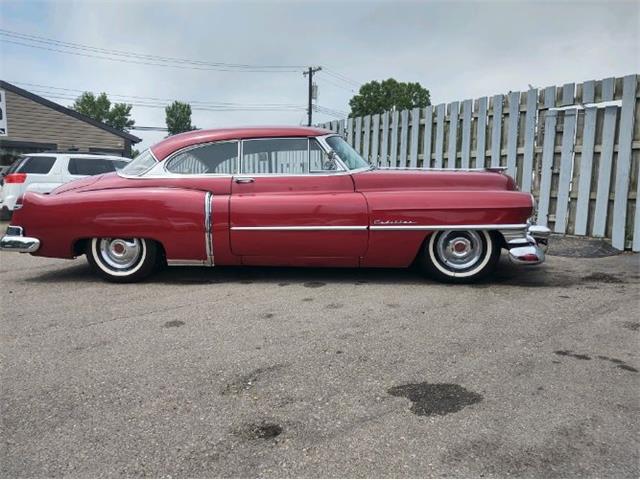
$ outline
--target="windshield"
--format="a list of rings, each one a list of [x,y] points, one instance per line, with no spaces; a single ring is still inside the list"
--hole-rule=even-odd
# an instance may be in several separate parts
[[[151,152],[149,148],[141,153],[134,159],[123,168],[118,171],[126,175],[133,176],[140,176],[151,168],[157,163]]]
[[[370,167],[370,166],[347,142],[342,138],[338,136],[331,136],[326,138],[326,141],[331,148],[339,157],[349,170],[353,170]]]

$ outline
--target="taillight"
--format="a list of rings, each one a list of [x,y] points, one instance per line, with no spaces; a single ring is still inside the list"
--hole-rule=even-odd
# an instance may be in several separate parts
[[[4,182],[7,184],[20,184],[25,182],[27,177],[27,173],[13,173],[6,176],[5,175]]]

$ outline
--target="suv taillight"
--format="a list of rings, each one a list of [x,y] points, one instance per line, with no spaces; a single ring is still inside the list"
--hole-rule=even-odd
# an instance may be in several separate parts
[[[20,184],[25,182],[27,177],[27,173],[11,173],[13,174],[8,174],[4,179],[4,183],[9,184]]]

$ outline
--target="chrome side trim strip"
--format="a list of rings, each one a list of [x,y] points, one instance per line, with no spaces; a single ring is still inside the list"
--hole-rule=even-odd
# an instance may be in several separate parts
[[[261,231],[307,231],[330,230],[409,230],[428,231],[451,230],[458,230],[462,229],[469,230],[523,230],[527,228],[528,224],[486,224],[484,225],[381,225],[361,226],[357,225],[353,226],[232,226],[230,230]]]
[[[209,266],[214,266],[213,246],[212,229],[212,192],[206,192],[205,195],[204,216],[205,242],[206,253],[207,257],[207,261]]]
[[[394,167],[381,166],[375,168],[379,170],[420,171],[431,171],[454,172],[485,172],[500,173],[506,171],[507,167],[498,166],[494,167],[463,168],[449,168],[427,167]]]
[[[419,230],[428,231],[451,230],[519,230],[526,229],[528,225],[526,224],[486,224],[484,225],[375,225],[369,226],[370,230]]]
[[[261,231],[308,231],[331,230],[367,230],[368,226],[364,225],[362,226],[245,226],[232,226],[230,230]]]
[[[183,259],[173,260],[167,259],[167,265],[170,266],[209,266],[208,260],[193,260]]]

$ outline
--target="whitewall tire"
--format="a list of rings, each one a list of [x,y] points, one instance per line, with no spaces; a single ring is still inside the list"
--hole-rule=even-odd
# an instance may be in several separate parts
[[[86,252],[88,261],[99,274],[108,280],[121,283],[138,281],[152,273],[157,263],[158,248],[155,242],[141,238],[92,238],[89,243]]]
[[[437,280],[454,283],[469,283],[482,278],[494,270],[500,255],[500,246],[496,239],[495,234],[485,231],[463,230],[448,230],[435,232],[426,240],[420,260],[420,264],[427,273]]]

